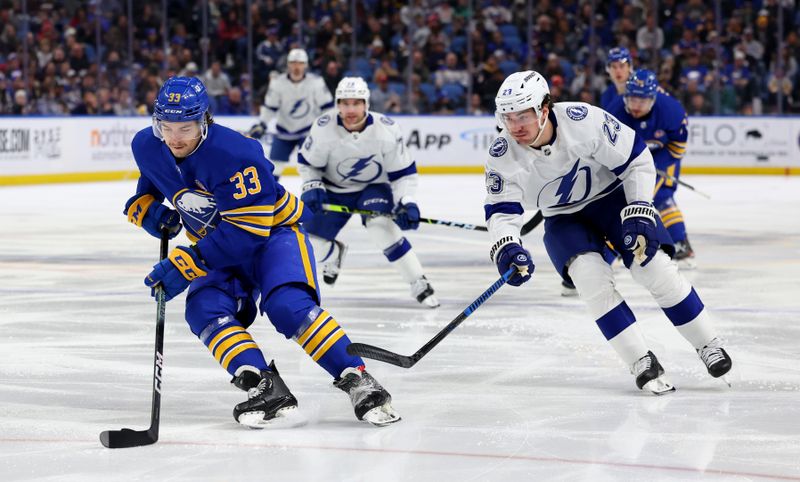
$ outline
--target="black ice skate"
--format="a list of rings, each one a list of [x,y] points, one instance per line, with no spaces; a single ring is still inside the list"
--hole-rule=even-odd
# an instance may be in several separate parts
[[[277,417],[285,417],[291,412],[297,409],[298,403],[280,376],[273,361],[271,362],[268,370],[264,370],[259,374],[253,371],[244,371],[232,381],[237,387],[248,392],[248,400],[236,405],[233,411],[233,416],[240,424],[253,428],[263,428],[269,425],[271,421]]]
[[[377,426],[385,426],[401,420],[400,416],[391,406],[391,395],[367,372],[362,367],[354,368],[344,369],[339,379],[334,381],[334,386],[347,393],[350,397],[357,418]]]
[[[347,251],[347,245],[344,243],[333,239],[333,242],[338,249],[338,255],[333,259],[324,264],[323,269],[323,281],[329,285],[334,285],[338,277],[342,264],[344,258]]]
[[[687,235],[687,237],[682,241],[676,242],[674,246],[676,251],[673,259],[678,265],[679,269],[691,270],[696,268],[697,264],[696,263],[695,256]]]
[[[674,387],[666,378],[664,374],[664,370],[653,353],[649,350],[647,354],[634,363],[630,370],[636,377],[636,384],[639,389],[647,390],[654,394],[659,395],[675,391]]]
[[[716,337],[703,347],[703,348],[696,350],[701,359],[706,366],[709,374],[715,378],[722,378],[723,381],[730,386],[731,384],[725,375],[729,372],[732,367],[732,360],[725,350],[722,346],[722,340]]]
[[[412,294],[418,302],[430,308],[436,308],[440,306],[438,299],[434,296],[434,289],[425,276],[423,275],[422,277],[411,283],[411,290]]]

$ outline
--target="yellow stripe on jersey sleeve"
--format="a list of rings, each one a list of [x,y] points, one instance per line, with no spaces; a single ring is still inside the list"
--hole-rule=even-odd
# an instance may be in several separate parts
[[[302,213],[303,205],[301,201],[299,201],[297,197],[287,191],[277,204],[273,221],[273,226],[293,225],[299,220]]]

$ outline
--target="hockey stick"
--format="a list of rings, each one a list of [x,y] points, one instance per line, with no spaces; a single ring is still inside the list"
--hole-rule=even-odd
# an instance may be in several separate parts
[[[674,182],[687,188],[708,199],[711,199],[710,195],[698,190],[691,185],[675,177],[660,169],[656,169],[656,173],[660,176],[670,181]]]
[[[513,266],[503,274],[500,278],[436,335],[416,352],[409,356],[403,356],[375,346],[359,343],[352,343],[347,348],[347,352],[351,355],[364,357],[406,368],[410,368],[414,365],[429,352],[487,300],[514,275],[517,269]]]
[[[162,372],[163,364],[163,355],[165,312],[166,301],[162,285],[157,285],[155,289],[157,305],[155,350],[154,357],[153,388],[151,421],[149,429],[139,431],[126,428],[119,430],[103,431],[100,435],[100,441],[106,448],[124,448],[148,445],[155,443],[158,439],[159,432]],[[168,231],[164,228],[161,233],[160,260],[166,259],[169,245]]]
[[[531,219],[522,226],[520,233],[520,235],[526,235],[534,229],[543,221],[544,217],[540,209]]]
[[[379,216],[388,216],[394,218],[395,215],[377,211],[358,209],[352,209],[346,206],[331,204],[323,204],[323,208],[325,211],[351,214],[355,214]],[[449,226],[463,229],[488,232],[487,227],[478,225],[442,220],[427,218],[420,218],[420,222],[424,223]]]

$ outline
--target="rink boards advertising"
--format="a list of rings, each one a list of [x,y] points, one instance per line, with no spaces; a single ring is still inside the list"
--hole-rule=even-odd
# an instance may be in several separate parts
[[[137,177],[129,143],[137,131],[150,125],[149,117],[4,117],[0,121],[0,185],[74,181],[115,180]],[[683,162],[684,173],[711,174],[800,174],[800,117],[751,117],[690,117],[688,149]],[[494,118],[487,116],[474,117],[466,116],[396,116],[404,134],[404,141],[414,157],[421,173],[482,173],[486,154],[496,134]],[[246,132],[254,121],[253,117],[223,117],[216,118],[219,123]],[[269,152],[269,135],[264,149]]]

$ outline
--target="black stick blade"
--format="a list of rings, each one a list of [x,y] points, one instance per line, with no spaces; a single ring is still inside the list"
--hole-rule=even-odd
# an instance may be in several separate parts
[[[405,368],[411,368],[419,359],[412,356],[403,356],[375,346],[359,343],[352,343],[347,346],[347,351],[350,355],[368,358],[391,364]]]
[[[100,435],[100,442],[107,448],[125,448],[149,445],[155,443],[158,439],[157,435],[153,436],[149,430],[138,431],[126,428],[119,430],[103,431]]]

